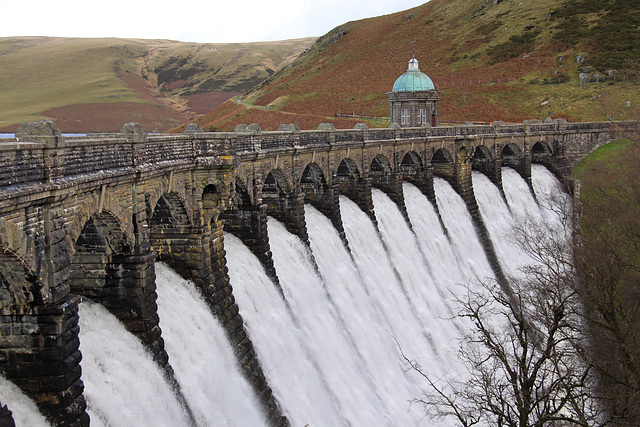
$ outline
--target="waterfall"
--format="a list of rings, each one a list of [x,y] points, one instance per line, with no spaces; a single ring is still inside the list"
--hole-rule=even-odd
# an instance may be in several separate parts
[[[6,379],[4,376],[0,375],[0,400],[2,406],[7,405],[8,409],[11,410],[16,426],[43,427],[50,427],[50,425],[40,413],[34,401],[28,397],[14,384]]]
[[[340,206],[345,232],[351,252],[347,251],[330,221],[314,208],[306,204],[305,211],[310,248],[273,218],[269,218],[268,229],[273,258],[285,299],[279,294],[262,269],[256,257],[234,236],[225,235],[229,272],[238,305],[277,398],[293,425],[419,425],[424,415],[418,405],[410,406],[411,400],[420,397],[425,386],[423,378],[407,367],[401,353],[417,358],[424,369],[438,377],[465,375],[454,356],[466,326],[456,318],[455,294],[464,285],[492,275],[464,203],[445,180],[438,180],[436,190],[439,207],[452,220],[445,220],[448,234],[441,228],[435,209],[413,184],[403,184],[411,226],[406,221],[395,204],[380,190],[372,192],[378,227],[348,198],[340,196]],[[300,372],[311,371],[310,382],[300,382]],[[308,400],[315,393],[319,402]]]
[[[263,269],[259,261],[239,239],[232,235],[225,233],[224,237],[230,278],[234,288],[234,295],[259,358],[268,381],[293,426],[313,425],[315,420],[321,420],[328,425],[338,426],[346,424],[339,411],[340,402],[324,380],[316,360],[317,355],[312,352],[293,314]]]
[[[445,180],[439,177],[434,177],[434,184],[437,204],[442,218],[450,237],[463,278],[468,281],[474,278],[483,279],[494,276],[474,228],[470,215],[463,200]],[[455,268],[451,265],[451,269]]]
[[[161,261],[155,264],[158,299],[158,312],[166,350],[182,392],[199,426],[238,426],[243,425],[259,427],[267,425],[253,390],[240,372],[232,349],[221,325],[214,317],[193,283],[182,278]]]
[[[497,188],[484,174],[474,171],[472,177],[474,190],[481,213],[505,274],[512,276],[521,275],[521,268],[532,261],[518,243],[513,227],[517,226],[519,222],[526,218],[532,221],[538,221],[540,214],[539,210],[527,185],[523,178],[512,169],[503,167],[503,174],[508,177],[507,181],[503,186],[508,204],[502,196]]]
[[[83,355],[82,366],[83,371],[84,395],[87,401],[87,411],[91,418],[91,426],[152,426],[156,425],[181,426],[188,426],[188,418],[161,370],[137,338],[127,331],[121,323],[101,305],[84,300],[79,307],[80,323],[80,349]]]
[[[433,204],[414,186],[404,182],[403,188],[410,227],[392,200],[381,191],[373,189],[372,194],[378,227],[348,198],[341,196],[339,202],[350,253],[344,246],[329,220],[313,207],[306,205],[305,212],[310,248],[273,218],[269,218],[268,229],[273,258],[285,299],[267,277],[255,256],[233,235],[225,235],[229,272],[240,309],[276,396],[293,425],[417,425],[425,422],[419,406],[409,406],[410,401],[421,396],[426,384],[414,371],[407,371],[400,350],[419,361],[423,369],[436,377],[461,377],[466,374],[454,356],[467,325],[456,318],[455,295],[493,275],[464,202],[446,181],[435,178],[436,199],[446,231],[442,228]],[[541,213],[522,177],[516,184],[525,195],[514,194],[507,184],[515,208],[506,204],[497,188],[486,177],[473,175],[481,211],[489,227],[502,263],[525,262],[508,239],[508,232],[514,224],[514,212]],[[309,383],[300,380],[302,372],[308,372]],[[318,402],[308,400],[314,394]]]
[[[380,190],[372,190],[377,227],[355,203],[341,195],[339,201],[349,251],[328,218],[310,205],[305,205],[309,247],[272,217],[268,221],[269,239],[282,294],[266,274],[258,259],[236,236],[224,233],[225,250],[234,296],[270,387],[292,426],[363,426],[430,425],[419,405],[411,405],[412,399],[420,398],[427,387],[424,378],[406,366],[402,353],[415,360],[434,378],[464,378],[465,370],[455,357],[460,339],[470,327],[457,317],[455,297],[493,274],[464,202],[444,179],[434,178],[437,209],[413,184],[402,184],[409,223],[389,197]],[[159,321],[175,376],[198,425],[267,425],[255,394],[242,375],[223,330],[191,282],[184,280],[163,263],[156,263]],[[138,340],[101,306],[84,300],[80,307],[82,367],[91,425],[187,425],[188,418],[165,377]],[[512,169],[503,168],[504,197],[484,175],[473,172],[473,185],[480,210],[502,266],[510,275],[527,260],[510,236],[511,228],[525,217],[559,224],[561,219],[546,200],[564,204],[556,179],[543,167],[534,166],[531,173],[535,197],[526,181]],[[18,395],[10,382],[0,378],[0,400],[11,408],[20,425],[47,425],[29,400]],[[34,418],[23,421],[23,412]]]

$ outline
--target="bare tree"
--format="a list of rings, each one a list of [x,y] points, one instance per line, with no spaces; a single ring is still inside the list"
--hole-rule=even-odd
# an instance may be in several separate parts
[[[402,354],[409,366],[422,375],[429,387],[426,393],[416,401],[423,404],[427,415],[435,419],[453,418],[460,426],[485,425],[528,427],[532,426],[569,425],[590,426],[600,424],[598,406],[592,396],[593,384],[592,370],[584,358],[582,305],[576,289],[576,272],[574,268],[572,239],[564,226],[557,227],[541,223],[529,223],[516,229],[516,239],[532,260],[516,277],[510,277],[507,284],[499,284],[494,281],[484,281],[474,288],[468,286],[466,295],[456,298],[460,308],[458,316],[467,319],[470,325],[468,334],[462,339],[458,356],[468,372],[466,378],[434,378],[415,361]]]

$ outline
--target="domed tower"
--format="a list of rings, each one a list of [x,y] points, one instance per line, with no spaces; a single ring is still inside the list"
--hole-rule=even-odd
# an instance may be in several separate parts
[[[413,54],[408,66],[408,70],[395,81],[392,92],[387,92],[390,105],[390,111],[391,123],[397,123],[402,127],[410,127],[433,126],[437,126],[437,105],[439,98],[439,92],[436,90],[433,82],[425,73],[421,72],[418,66],[418,61]]]

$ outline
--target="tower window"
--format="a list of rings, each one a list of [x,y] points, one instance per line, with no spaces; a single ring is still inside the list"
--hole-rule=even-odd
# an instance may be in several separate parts
[[[402,109],[401,112],[401,124],[409,124],[410,122],[410,110],[408,109]]]

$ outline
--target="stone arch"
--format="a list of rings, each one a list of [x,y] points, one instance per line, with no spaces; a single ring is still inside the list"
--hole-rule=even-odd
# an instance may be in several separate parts
[[[304,195],[305,202],[319,202],[325,195],[328,189],[327,181],[321,168],[315,163],[310,163],[305,168],[301,176],[300,181],[301,189]]]
[[[72,293],[83,295],[101,302],[110,297],[109,287],[114,287],[114,282],[118,282],[118,277],[122,274],[117,258],[132,255],[132,248],[116,217],[108,211],[95,213],[87,220],[74,244],[74,251],[70,266],[71,270],[69,281]],[[109,303],[104,305],[109,307]]]
[[[424,167],[422,160],[418,154],[413,151],[409,151],[404,155],[400,164],[400,173],[406,176],[413,176],[417,174],[423,173]]]
[[[156,253],[159,258],[166,261],[170,260],[172,252],[185,252],[185,247],[183,240],[185,235],[187,235],[192,224],[185,205],[177,193],[165,193],[158,200],[152,211],[148,214],[149,232],[149,240],[150,250]]]
[[[522,153],[519,147],[516,144],[510,143],[503,146],[500,153],[502,165],[507,166],[513,167],[515,169],[519,169],[522,157]]]
[[[440,164],[453,163],[453,158],[447,149],[443,148],[440,148],[435,151],[431,161],[432,164]]]
[[[102,211],[100,211],[100,200],[101,196],[99,191],[95,191],[80,202],[73,217],[73,221],[69,226],[67,230],[67,243],[70,250],[70,255],[72,255],[76,249],[76,243],[88,221],[95,215],[102,216],[104,214],[113,218],[119,229],[123,234],[126,241],[130,247],[134,246],[133,224],[130,216],[131,210],[124,207],[116,197],[107,192],[105,193],[103,207]]]
[[[475,169],[479,169],[485,164],[493,161],[493,157],[489,149],[483,145],[479,145],[475,147],[474,152],[472,158],[472,167]]]
[[[398,168],[398,174],[402,180],[410,181],[424,192],[428,194],[432,185],[432,180],[428,178],[423,162],[419,155],[413,151],[408,151],[403,157]]]
[[[155,227],[168,228],[178,226],[186,226],[191,225],[191,221],[184,203],[180,198],[178,194],[171,192],[173,193],[166,193],[161,196],[153,208],[149,217],[149,224],[152,228]]]
[[[196,187],[194,196],[202,210],[198,212],[193,212],[193,224],[199,226],[204,226],[211,223],[213,219],[217,220],[218,217],[225,208],[227,204],[227,198],[229,195],[229,190],[222,180],[208,174],[203,180],[201,185]]]
[[[128,239],[118,219],[109,211],[93,214],[85,224],[82,232],[76,241],[75,247],[76,251],[80,250],[84,250],[92,252],[103,252],[109,254],[117,254],[130,255],[132,249]]]
[[[442,177],[450,181],[455,180],[455,171],[454,169],[455,165],[454,160],[451,154],[446,148],[440,148],[435,151],[431,160],[431,164],[433,168],[434,175]]]
[[[554,153],[554,149],[546,141],[537,141],[531,148],[530,154],[531,156],[531,163],[540,164],[544,166],[562,182],[566,182],[566,175],[562,172],[561,167],[558,163],[558,159]],[[557,144],[555,140],[553,144]]]
[[[284,224],[289,231],[301,238],[304,242],[308,242],[308,238],[304,216],[304,196],[297,185],[294,192],[282,170],[278,169],[272,169],[267,175],[263,183],[262,190],[262,199],[266,206],[266,213]]]
[[[291,187],[284,174],[281,169],[272,169],[266,176],[263,182],[262,191],[262,195],[263,199],[270,199],[276,197],[283,197],[291,194]]]
[[[23,260],[10,250],[0,245],[0,311],[10,310],[17,313],[21,312],[23,308],[38,298],[37,275],[27,267]]]
[[[546,142],[542,141],[538,141],[532,146],[531,151],[531,159],[533,163],[543,163],[548,162],[551,157],[553,153],[551,148]]]
[[[489,149],[482,145],[476,146],[471,159],[472,170],[478,171],[484,174],[488,177],[493,181],[495,181],[495,174],[494,167],[495,163],[492,155]]]
[[[346,183],[353,182],[359,180],[361,176],[361,174],[356,164],[352,159],[348,158],[344,158],[340,163],[336,171],[336,181]]]
[[[391,164],[386,156],[382,154],[378,154],[372,159],[369,170],[370,176],[373,178],[380,178],[388,176],[392,173],[392,169]]]

